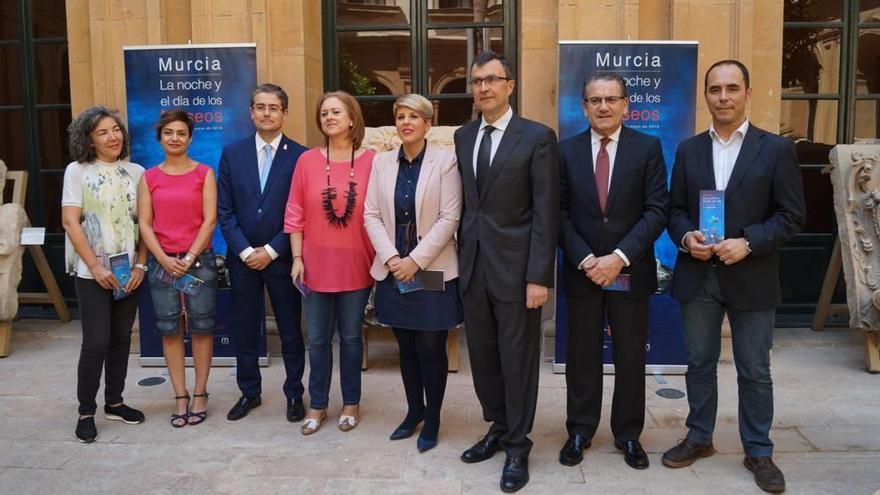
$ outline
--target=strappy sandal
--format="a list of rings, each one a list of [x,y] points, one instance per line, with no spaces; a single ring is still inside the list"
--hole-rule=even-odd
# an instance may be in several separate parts
[[[302,435],[311,435],[319,430],[323,421],[327,415],[326,408],[320,411],[321,412],[318,418],[308,418],[304,419],[301,427],[301,431]]]
[[[178,396],[173,397],[175,400],[186,399],[187,401],[187,407],[186,405],[187,412],[180,414],[172,413],[170,421],[172,426],[176,428],[180,428],[186,426],[188,423],[189,412],[188,411],[190,398],[188,392],[186,395]],[[181,423],[177,423],[177,421],[181,421]]]
[[[206,406],[206,410],[198,412],[194,411],[190,411],[187,421],[188,425],[197,425],[201,423],[206,420],[207,416],[207,403]],[[200,397],[204,397],[207,401],[209,394],[207,391],[201,394],[193,394],[192,398]]]

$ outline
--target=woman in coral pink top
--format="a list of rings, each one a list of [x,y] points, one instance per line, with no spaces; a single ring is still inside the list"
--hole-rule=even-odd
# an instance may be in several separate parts
[[[326,146],[302,153],[295,168],[285,215],[285,232],[290,233],[293,257],[292,278],[308,287],[303,302],[308,332],[310,372],[309,381],[310,406],[301,428],[304,436],[316,432],[326,416],[332,372],[332,333],[335,321],[340,337],[340,370],[343,406],[338,423],[339,430],[349,431],[358,424],[361,388],[362,322],[364,309],[373,284],[370,269],[374,252],[364,226],[364,205],[374,152],[360,148],[364,135],[364,122],[358,102],[349,94],[341,91],[324,94],[317,103],[316,120],[325,137]]]

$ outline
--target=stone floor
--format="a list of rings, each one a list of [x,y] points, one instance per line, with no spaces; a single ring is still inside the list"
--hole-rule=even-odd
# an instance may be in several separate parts
[[[199,426],[173,430],[167,419],[173,405],[169,384],[143,388],[138,380],[163,374],[163,368],[141,368],[132,354],[126,393],[127,402],[147,413],[147,423],[131,426],[98,418],[99,440],[84,446],[72,436],[76,418],[75,387],[79,339],[79,322],[63,323],[25,319],[15,323],[12,354],[0,362],[0,494],[127,493],[268,493],[423,494],[497,493],[503,455],[478,465],[464,465],[457,456],[486,430],[472,386],[466,354],[462,359],[462,371],[449,376],[439,447],[422,455],[415,450],[415,439],[391,443],[386,437],[405,413],[396,360],[396,345],[386,337],[371,345],[371,367],[363,376],[362,424],[348,434],[334,428],[340,402],[337,382],[333,386],[330,423],[312,437],[301,437],[298,426],[286,423],[281,388],[283,370],[278,358],[264,372],[263,405],[238,423],[226,422],[225,413],[238,397],[232,368],[214,368],[210,380],[211,403],[209,421]],[[880,376],[864,372],[861,335],[844,329],[815,333],[806,329],[778,329],[773,357],[776,396],[775,459],[788,478],[788,494],[871,494],[880,488]],[[629,469],[612,445],[605,407],[603,424],[580,467],[564,467],[556,461],[558,449],[564,441],[565,391],[564,376],[553,374],[549,361],[543,365],[531,465],[531,483],[520,493],[587,494],[760,494],[743,465],[736,425],[735,371],[728,361],[719,368],[720,406],[715,443],[720,453],[689,468],[672,470],[660,465],[660,454],[684,435],[686,399],[663,399],[655,393],[663,386],[685,390],[682,376],[648,377],[647,422],[642,441],[653,463],[646,472]],[[609,402],[614,377],[606,377],[605,403]]]

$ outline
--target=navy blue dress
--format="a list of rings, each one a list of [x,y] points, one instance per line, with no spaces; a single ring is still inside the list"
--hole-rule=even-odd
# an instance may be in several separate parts
[[[398,328],[429,331],[446,330],[461,323],[463,318],[457,278],[446,282],[444,292],[421,290],[401,295],[395,283],[391,273],[376,285],[376,311],[378,319],[382,324]],[[395,246],[402,259],[417,245],[415,218],[415,196],[418,179],[427,146],[427,143],[421,153],[410,162],[406,158],[401,145],[398,158],[399,168],[396,182],[394,202],[395,206],[396,227]]]

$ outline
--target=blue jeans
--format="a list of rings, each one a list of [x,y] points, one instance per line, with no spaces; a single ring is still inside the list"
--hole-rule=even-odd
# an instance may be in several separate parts
[[[355,405],[360,402],[361,388],[361,367],[363,347],[362,334],[362,323],[366,304],[372,287],[358,290],[332,293],[314,292],[303,298],[309,345],[308,351],[310,366],[309,384],[310,404],[311,409],[324,409],[328,406],[332,372],[332,336],[334,327],[338,328],[340,343],[340,380],[344,405]]]
[[[711,444],[717,413],[717,366],[721,345],[721,326],[724,313],[727,312],[731,327],[733,354],[736,367],[739,399],[738,418],[740,435],[746,457],[772,456],[773,442],[768,438],[773,416],[773,395],[769,352],[771,347],[775,312],[771,310],[759,311],[740,311],[730,308],[722,295],[715,268],[710,268],[699,294],[692,300],[681,305],[685,340],[688,356],[688,367],[686,381],[690,411],[687,418],[688,438],[703,445]]]
[[[216,301],[218,285],[218,273],[214,253],[211,249],[206,249],[198,257],[187,273],[200,279],[204,282],[202,290],[195,296],[182,293],[175,288],[165,284],[157,278],[158,269],[160,265],[151,253],[148,258],[148,276],[150,293],[155,314],[157,332],[162,335],[175,335],[179,330],[178,325],[185,303],[187,318],[187,331],[193,334],[210,333],[214,331],[216,326]]]

